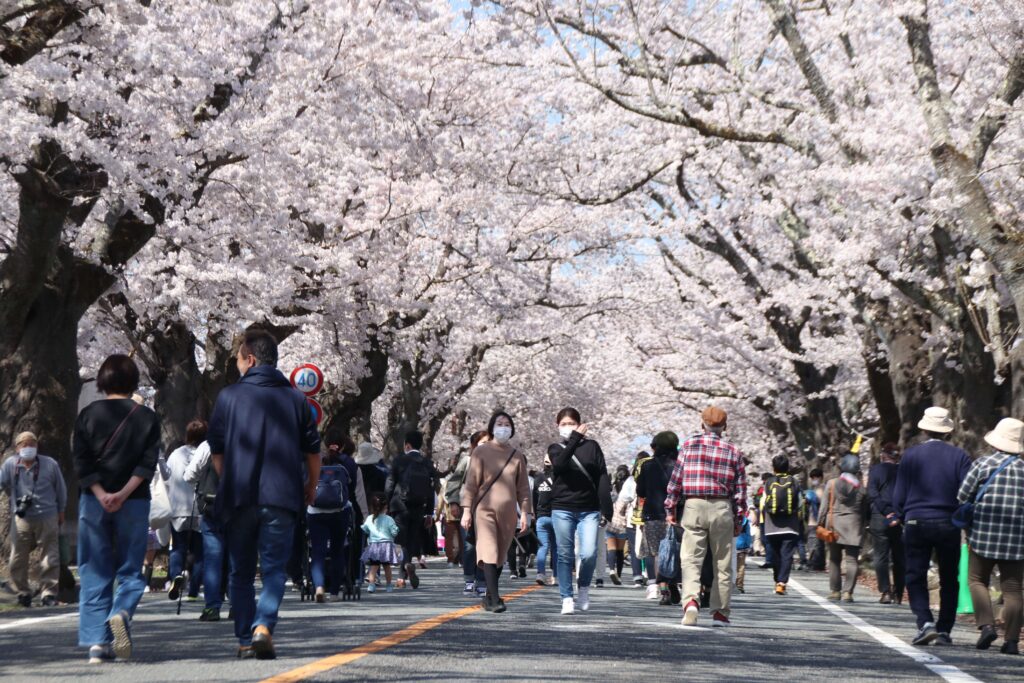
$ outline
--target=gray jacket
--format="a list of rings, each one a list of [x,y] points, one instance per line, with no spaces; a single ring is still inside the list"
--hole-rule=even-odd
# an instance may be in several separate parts
[[[863,541],[864,531],[869,509],[864,487],[859,482],[855,484],[847,478],[841,477],[827,482],[820,512],[819,524],[835,530],[839,537],[837,543],[841,545],[860,547]]]
[[[0,466],[0,490],[8,495],[12,513],[16,508],[16,501],[24,495],[33,495],[33,503],[26,514],[26,518],[38,518],[54,516],[65,510],[67,503],[67,492],[66,485],[58,464],[53,458],[43,455],[37,455],[36,461],[31,468],[26,469],[21,465],[19,456],[14,455],[3,462]]]

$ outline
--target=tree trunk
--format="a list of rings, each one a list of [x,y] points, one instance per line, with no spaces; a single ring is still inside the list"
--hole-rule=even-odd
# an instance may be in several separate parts
[[[384,392],[387,386],[389,363],[388,355],[382,347],[377,330],[374,326],[368,336],[363,354],[363,360],[366,369],[365,373],[357,382],[355,391],[335,398],[331,387],[325,387],[323,404],[325,415],[322,425],[322,432],[337,431],[348,434],[357,443],[371,441],[371,421],[373,404]]]

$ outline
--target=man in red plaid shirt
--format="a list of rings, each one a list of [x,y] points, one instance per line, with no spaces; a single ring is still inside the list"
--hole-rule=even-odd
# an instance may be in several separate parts
[[[699,610],[700,573],[706,554],[710,549],[716,569],[716,579],[711,594],[712,626],[727,626],[733,578],[731,560],[732,542],[747,511],[746,473],[742,453],[722,436],[727,424],[727,412],[712,405],[701,413],[703,432],[683,442],[667,489],[666,506],[669,524],[675,524],[675,510],[679,499],[685,500],[681,523],[684,530],[681,547],[682,588],[684,608],[683,625],[696,625]]]

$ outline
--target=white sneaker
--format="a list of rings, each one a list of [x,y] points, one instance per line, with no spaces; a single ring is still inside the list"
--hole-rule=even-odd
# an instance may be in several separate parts
[[[536,577],[536,583],[539,585],[547,585],[548,576],[544,573],[538,573]]]
[[[660,591],[658,585],[655,583],[651,583],[653,584],[648,585],[645,600],[656,600],[660,599]]]
[[[573,597],[567,597],[562,599],[562,607],[561,614],[564,615],[574,614],[575,610],[574,600]]]
[[[690,600],[685,607],[681,625],[688,626],[693,626],[697,623],[699,612],[698,604],[694,600]]]
[[[579,600],[579,606],[582,611],[588,611],[590,606],[589,593],[589,587],[581,587],[578,594]]]

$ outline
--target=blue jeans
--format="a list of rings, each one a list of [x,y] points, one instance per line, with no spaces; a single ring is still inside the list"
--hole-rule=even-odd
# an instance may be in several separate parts
[[[142,569],[147,547],[150,501],[146,499],[128,499],[116,513],[106,513],[96,496],[82,492],[79,501],[78,565],[81,585],[80,596],[79,645],[83,647],[111,643],[113,639],[107,621],[113,615],[124,609],[132,616],[144,592],[145,584]],[[116,592],[114,588],[115,577],[117,584]]]
[[[536,524],[536,532],[539,542],[539,546],[536,555],[536,566],[538,574],[544,574],[547,564],[548,556],[556,546],[552,516],[542,516],[537,519]]]
[[[175,531],[172,524],[171,531],[171,546],[169,556],[168,576],[172,579],[180,575],[187,566],[187,554],[192,553],[192,565],[189,569],[188,597],[197,597],[203,575],[204,545],[199,533],[186,529]]]
[[[467,531],[459,525],[463,543],[463,569],[465,582],[476,581],[479,587],[484,585],[485,578],[482,570],[477,564],[475,544],[471,543],[467,537]]]
[[[598,511],[581,512],[562,510],[553,510],[552,515],[553,526],[557,547],[556,572],[561,598],[573,597],[572,575],[575,568],[575,544],[577,531],[580,536],[580,565],[577,583],[580,588],[590,587],[597,561],[597,541],[600,515]]]
[[[307,517],[311,543],[311,559],[310,570],[313,587],[323,587],[332,595],[338,594],[342,579],[345,574],[345,544],[348,522],[343,512],[310,514]],[[325,564],[328,556],[330,560],[330,579],[326,578]]]
[[[252,643],[252,631],[257,626],[266,626],[272,633],[276,624],[286,582],[286,566],[290,556],[296,522],[296,513],[286,509],[269,506],[255,506],[232,510],[226,529],[225,537],[231,565],[229,588],[234,615],[235,633],[242,647]],[[254,584],[258,558],[263,586],[257,605]]]
[[[222,577],[223,571],[224,542],[223,536],[209,521],[205,515],[201,518],[201,526],[203,553],[203,579],[205,603],[205,608],[220,610],[223,603]]]

